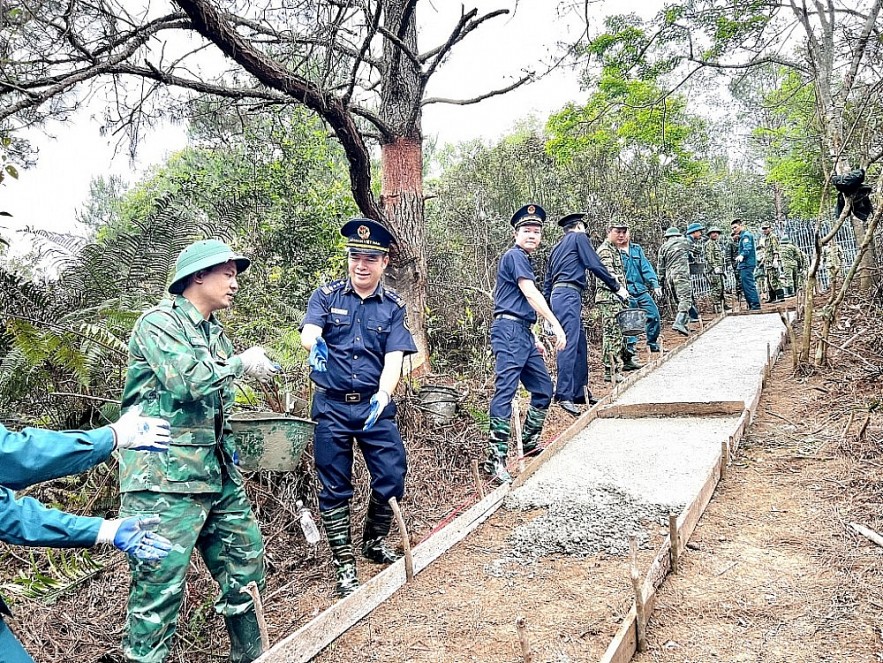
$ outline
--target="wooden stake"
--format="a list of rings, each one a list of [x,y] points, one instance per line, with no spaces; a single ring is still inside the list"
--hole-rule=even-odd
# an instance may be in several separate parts
[[[524,663],[532,663],[533,658],[526,629],[525,621],[524,617],[518,617],[516,621],[516,627],[521,648]]]
[[[883,536],[872,530],[856,523],[849,523],[849,526],[855,531],[877,545],[883,547]]]
[[[638,651],[647,651],[645,605],[643,597],[642,586],[637,558],[637,541],[635,535],[629,535],[629,543],[631,556],[630,571],[630,576],[633,589],[635,596],[636,614],[637,646]]]
[[[720,476],[721,480],[726,478],[727,467],[729,460],[729,449],[727,440],[722,440],[721,445],[721,461]]]
[[[259,590],[255,581],[252,581],[240,589],[240,593],[246,593],[250,595],[253,601],[258,624],[261,642],[262,653],[268,651],[270,646],[268,631]]]
[[[518,461],[518,469],[519,473],[523,472],[525,468],[525,463],[523,453],[522,426],[521,425],[520,408],[517,399],[513,399],[512,406],[513,427],[514,437],[516,445],[516,450]]]
[[[767,363],[765,369],[765,375],[767,380],[769,380],[771,376],[772,364],[772,356],[771,349],[769,341],[767,344]]]
[[[406,582],[410,582],[414,576],[414,569],[413,558],[410,543],[410,539],[402,513],[395,497],[389,498],[389,504],[394,513],[403,543],[406,575]]]
[[[671,567],[673,573],[677,573],[678,569],[680,548],[680,542],[678,533],[677,522],[678,517],[677,514],[669,512],[669,531],[670,545]]]
[[[473,459],[471,465],[471,469],[477,492],[481,500],[485,497],[485,493],[484,484],[481,478],[479,467],[479,462],[477,459]]]

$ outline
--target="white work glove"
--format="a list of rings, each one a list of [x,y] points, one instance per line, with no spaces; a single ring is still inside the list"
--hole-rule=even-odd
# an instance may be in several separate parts
[[[624,286],[621,286],[619,290],[615,294],[623,303],[627,305],[630,299],[630,294]]]
[[[663,291],[661,287],[658,287],[653,290],[656,299],[659,300],[661,299],[663,295]]]
[[[260,380],[267,380],[279,371],[279,366],[271,361],[266,355],[264,349],[259,346],[253,346],[238,355],[242,361],[245,373],[254,377]]]
[[[736,262],[739,263],[743,262],[744,258],[744,256],[740,254],[736,258]]]
[[[777,258],[773,260],[772,265],[774,269],[779,269],[780,265],[779,261]]]
[[[715,267],[713,271],[714,274],[716,275],[720,275],[724,272],[723,271],[720,267]]]
[[[172,547],[171,543],[167,538],[157,534],[153,531],[160,522],[159,516],[133,516],[128,518],[107,520],[103,521],[100,527],[96,544],[112,544],[120,550],[137,559],[151,562],[160,560],[167,556]]]
[[[114,436],[114,448],[141,451],[167,452],[170,444],[170,423],[164,419],[152,417],[146,417],[141,415],[142,410],[140,404],[131,408],[114,423],[109,426]]]

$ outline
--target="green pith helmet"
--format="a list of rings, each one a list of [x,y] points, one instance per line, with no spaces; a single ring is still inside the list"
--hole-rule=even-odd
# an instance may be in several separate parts
[[[780,240],[780,243],[790,243],[792,242],[791,238],[787,235],[783,235]]]
[[[680,230],[676,227],[672,226],[667,229],[663,237],[671,237],[680,236],[681,234]]]
[[[210,239],[194,242],[181,251],[176,261],[176,268],[174,277],[167,291],[172,294],[181,294],[185,287],[186,278],[199,271],[223,264],[229,261],[235,261],[238,274],[246,271],[250,264],[250,260],[244,256],[237,254],[226,244],[216,239]]]
[[[704,227],[702,223],[695,222],[690,224],[687,228],[686,233],[688,235],[692,234],[693,232],[700,231],[704,230]]]
[[[718,226],[713,226],[708,230],[708,234],[717,233],[721,233],[724,231]]]

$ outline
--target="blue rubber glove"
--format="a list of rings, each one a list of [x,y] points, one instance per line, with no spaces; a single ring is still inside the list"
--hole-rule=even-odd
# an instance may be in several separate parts
[[[386,391],[380,390],[371,397],[370,401],[371,407],[367,418],[363,426],[363,430],[369,430],[377,421],[380,415],[389,403],[390,397]]]
[[[325,340],[320,336],[318,336],[315,341],[308,358],[308,363],[311,368],[318,372],[325,372],[326,370],[328,357],[328,348]]]
[[[152,531],[160,522],[159,516],[134,516],[120,520],[112,541],[113,545],[120,550],[139,560],[150,561],[157,561],[165,558],[172,547],[171,542],[166,538]]]

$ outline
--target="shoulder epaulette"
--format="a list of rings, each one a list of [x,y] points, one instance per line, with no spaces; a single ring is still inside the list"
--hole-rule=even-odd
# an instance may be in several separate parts
[[[346,285],[346,281],[341,279],[342,280],[337,280],[330,283],[321,287],[320,289],[324,294],[329,295],[341,289]]]
[[[399,293],[393,289],[385,287],[383,293],[387,297],[396,304],[400,308],[404,308],[406,305],[405,301]]]

